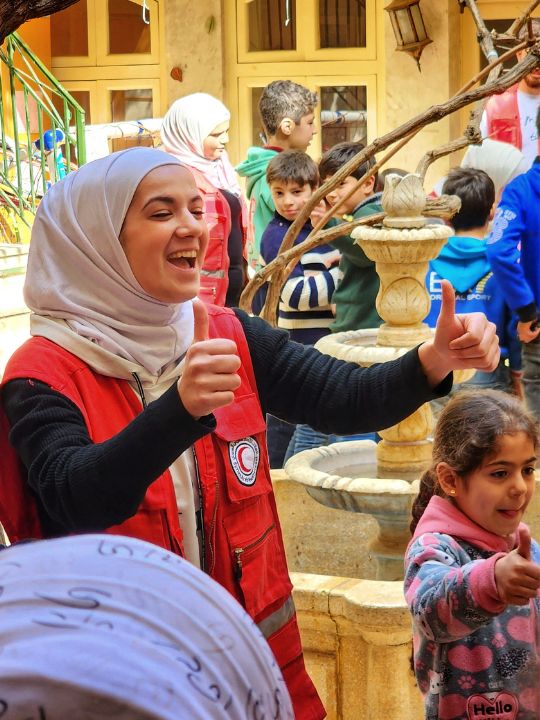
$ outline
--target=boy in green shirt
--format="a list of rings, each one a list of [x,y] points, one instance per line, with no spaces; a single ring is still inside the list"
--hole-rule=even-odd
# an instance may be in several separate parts
[[[332,333],[368,328],[378,327],[382,321],[376,310],[375,301],[379,289],[380,281],[375,269],[375,263],[367,258],[364,252],[349,235],[343,235],[333,240],[331,244],[341,251],[340,269],[343,276],[332,298],[336,308],[336,318],[331,327]],[[380,201],[382,193],[374,191],[377,179],[376,174],[361,184],[355,192],[338,208],[336,217],[340,220],[351,220],[377,213],[382,211]],[[322,156],[319,167],[321,185],[327,180],[364,147],[360,142],[344,142],[336,145]],[[339,186],[325,197],[330,206],[337,206],[339,202],[375,162],[373,161],[362,164],[352,175],[346,177]],[[335,219],[329,224],[336,224],[339,220]]]
[[[378,327],[382,321],[376,310],[375,303],[380,283],[373,261],[369,260],[363,251],[348,234],[333,240],[330,244],[341,251],[340,269],[342,278],[333,295],[336,319],[330,327],[332,333]],[[363,182],[351,196],[338,208],[339,203],[375,162],[371,161],[363,164],[351,175],[347,177],[325,197],[326,204],[337,207],[337,215],[328,223],[327,227],[382,211],[380,201],[382,193],[374,191],[377,178],[376,174]],[[301,451],[351,439],[378,439],[375,433],[356,436],[327,435],[304,424],[298,424],[290,441],[285,460]],[[319,164],[320,183],[324,183],[365,146],[358,142],[344,142],[336,145],[324,154]],[[317,218],[321,211],[316,209],[311,218]]]
[[[317,94],[303,86],[288,80],[277,80],[268,84],[264,89],[259,102],[259,111],[266,138],[266,145],[262,147],[250,147],[245,161],[235,167],[239,175],[247,178],[246,190],[250,205],[250,218],[247,244],[249,265],[254,269],[259,265],[260,243],[263,232],[274,216],[275,208],[266,179],[266,168],[271,159],[281,150],[297,150],[305,152],[315,132],[314,125],[314,111],[318,101]]]

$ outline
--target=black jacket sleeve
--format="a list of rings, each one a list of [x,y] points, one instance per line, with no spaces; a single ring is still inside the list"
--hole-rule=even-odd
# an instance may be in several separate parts
[[[158,399],[151,403],[122,431],[107,441],[96,444],[91,441],[82,413],[68,398],[38,381],[22,379],[8,382],[3,389],[2,400],[11,427],[10,440],[26,470],[29,485],[37,497],[43,520],[51,534],[79,531],[98,531],[119,523],[134,515],[149,485],[198,439],[215,429],[215,419],[211,415],[195,421],[182,406],[175,384]]]
[[[324,433],[349,434],[375,431],[390,427],[409,415],[422,404],[449,392],[452,385],[451,373],[435,390],[429,387],[418,357],[418,348],[413,349],[397,360],[365,368],[321,354],[313,348],[290,341],[286,332],[274,329],[262,319],[251,317],[239,310],[235,311],[243,326],[249,346],[263,410],[292,423],[305,423]]]

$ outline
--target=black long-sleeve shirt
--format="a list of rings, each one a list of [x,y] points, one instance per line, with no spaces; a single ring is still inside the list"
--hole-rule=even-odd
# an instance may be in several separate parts
[[[215,418],[211,415],[195,420],[182,405],[175,383],[158,399],[152,402],[118,434],[103,443],[93,444],[80,410],[64,395],[35,380],[17,379],[4,385],[2,398],[11,427],[10,439],[27,471],[27,480],[37,499],[41,517],[48,534],[102,529],[121,522],[134,514],[151,483],[197,440],[215,429]],[[393,425],[410,414],[423,403],[448,392],[451,386],[450,376],[435,390],[430,389],[421,367],[416,348],[398,360],[365,368],[324,355],[313,349],[290,341],[286,332],[272,328],[264,321],[235,310],[244,330],[252,360],[263,413],[269,412],[293,423],[305,423],[325,433],[349,434],[374,431]]]

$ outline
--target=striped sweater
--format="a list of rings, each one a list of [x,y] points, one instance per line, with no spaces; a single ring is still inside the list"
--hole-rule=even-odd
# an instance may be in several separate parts
[[[340,276],[339,266],[340,252],[329,245],[321,245],[302,255],[282,289],[278,312],[278,326],[289,331],[291,338],[304,344],[313,344],[321,337],[328,334],[330,325],[335,318],[331,307],[332,297]],[[283,218],[277,211],[261,237],[261,266],[268,264],[277,256],[284,237],[292,222]],[[260,312],[264,303],[267,289],[265,285],[256,296],[254,304],[254,312]],[[296,240],[295,245],[302,243],[313,229],[309,220],[303,227]]]

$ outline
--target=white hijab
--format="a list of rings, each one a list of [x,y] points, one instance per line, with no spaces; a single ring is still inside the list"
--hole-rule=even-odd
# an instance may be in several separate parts
[[[473,168],[482,170],[490,176],[495,186],[496,198],[508,183],[516,177],[528,170],[528,164],[522,152],[510,144],[486,138],[481,145],[472,145],[468,147],[460,166],[466,168]]]
[[[216,127],[230,119],[230,112],[221,101],[205,93],[194,93],[175,101],[164,116],[161,131],[161,137],[165,150],[185,164],[202,172],[215,187],[225,189],[237,195],[241,192],[234,169],[225,150],[217,160],[210,160],[204,156],[203,143]]]
[[[24,293],[26,303],[32,311],[31,332],[58,341],[53,323],[68,325],[67,342],[58,343],[78,355],[77,350],[70,346],[69,335],[74,335],[96,344],[102,349],[142,367],[152,376],[158,376],[172,363],[177,363],[187,350],[193,338],[193,309],[191,301],[179,304],[167,304],[148,295],[135,278],[119,241],[119,235],[126,214],[139,183],[151,170],[164,165],[181,164],[168,154],[149,148],[138,147],[116,153],[85,165],[51,187],[40,204],[33,227]]]
[[[283,677],[263,636],[241,606],[217,583],[183,559],[153,545],[136,539],[109,535],[84,535],[17,545],[0,551],[0,575],[2,579],[2,611],[0,615],[0,696],[5,705],[4,720],[45,717],[49,720],[104,720],[177,720],[184,717],[193,720],[241,720],[253,716],[293,720],[293,712]]]

